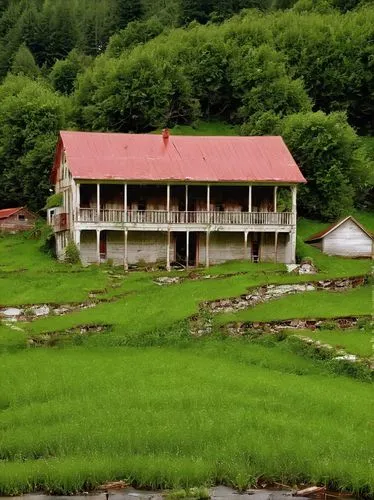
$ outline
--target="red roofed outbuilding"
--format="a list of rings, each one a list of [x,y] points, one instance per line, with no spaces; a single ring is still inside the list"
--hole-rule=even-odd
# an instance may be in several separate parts
[[[15,208],[0,209],[0,232],[5,232],[14,233],[19,231],[23,231],[32,229],[34,225],[37,218],[37,215],[33,213],[25,207],[19,207]]]
[[[186,266],[221,262],[232,259],[273,260],[281,262],[293,262],[295,258],[296,224],[296,186],[306,181],[281,137],[252,137],[172,136],[166,129],[162,135],[148,134],[128,134],[64,131],[60,133],[51,177],[57,193],[63,194],[63,207],[56,207],[53,213],[53,225],[56,231],[57,253],[61,258],[68,239],[74,239],[81,251],[82,260],[88,263],[108,260],[128,266],[146,262],[164,262],[168,269],[173,261]]]

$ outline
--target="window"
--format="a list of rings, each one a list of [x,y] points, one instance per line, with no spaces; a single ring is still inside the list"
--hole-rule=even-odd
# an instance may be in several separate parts
[[[21,221],[25,221],[25,215],[23,214],[19,214],[18,216],[18,220]]]

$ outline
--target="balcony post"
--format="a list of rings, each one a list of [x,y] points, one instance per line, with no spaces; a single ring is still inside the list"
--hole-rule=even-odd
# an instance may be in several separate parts
[[[80,241],[81,231],[79,230],[75,230],[74,233],[74,241],[78,249],[80,250]]]
[[[127,271],[128,271],[128,231],[129,230],[125,229],[124,234],[124,270]]]
[[[208,212],[207,219],[207,223],[210,224],[210,185],[207,185],[207,214]]]
[[[170,223],[170,184],[167,184],[167,222]]]
[[[274,243],[275,247],[274,252],[275,250],[275,263],[279,262],[278,261],[278,231],[275,231]]]
[[[249,213],[252,212],[252,185],[249,185],[248,196],[248,211]]]
[[[186,183],[185,190],[185,223],[188,223],[188,186]]]
[[[96,259],[98,264],[100,264],[101,260],[100,259],[100,230],[96,230]]]
[[[186,234],[186,269],[190,268],[189,267],[189,232],[187,229]]]
[[[278,187],[276,186],[274,186],[274,197],[273,202],[274,210],[272,211],[277,212],[277,193]]]
[[[76,221],[79,221],[80,219],[80,183],[76,183],[76,201],[75,199],[76,204],[74,212],[75,214]]]
[[[170,229],[168,229],[167,234],[167,252],[166,267],[167,271],[169,271],[171,270],[170,261],[170,248],[171,238]]]
[[[208,269],[210,261],[209,260],[209,249],[210,237],[210,233],[208,230],[206,233],[206,266]]]
[[[127,214],[128,196],[127,187],[127,183],[125,183],[124,186],[124,221],[126,224],[127,220]]]
[[[100,184],[97,184],[97,221],[100,222]]]
[[[248,259],[247,258],[248,250],[248,231],[245,231],[244,234],[244,260]]]
[[[297,210],[297,186],[295,185],[291,187],[292,195],[292,214],[293,220],[292,222],[295,226],[296,224]]]

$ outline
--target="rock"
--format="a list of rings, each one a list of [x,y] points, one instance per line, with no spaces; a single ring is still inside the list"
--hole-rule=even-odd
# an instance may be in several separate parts
[[[287,272],[289,272],[289,273],[298,271],[299,267],[297,264],[286,264]]]
[[[154,280],[155,283],[158,284],[163,285],[167,285],[181,282],[179,277],[171,277],[167,276],[165,277],[160,277]]]
[[[302,264],[301,264],[298,270],[298,274],[300,275],[307,274],[315,274],[317,273],[317,269],[312,264],[308,263],[304,263]]]
[[[30,308],[31,313],[35,316],[39,317],[40,316],[45,316],[49,314],[50,312],[50,307],[46,305],[41,305],[43,306],[34,306]]]
[[[352,362],[356,362],[357,360],[357,356],[352,354],[345,354],[347,355],[338,356],[333,359],[338,360],[342,360]]]
[[[0,315],[1,315],[8,318],[13,317],[17,317],[23,314],[23,309],[15,308],[9,308],[1,310],[0,311]]]
[[[69,312],[70,309],[67,307],[60,307],[62,308],[57,308],[53,310],[53,313],[56,315],[61,315],[66,313]]]

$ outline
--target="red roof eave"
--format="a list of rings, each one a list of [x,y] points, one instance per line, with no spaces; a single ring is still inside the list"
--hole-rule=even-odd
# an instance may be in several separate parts
[[[25,207],[18,207],[16,208],[1,209],[0,212],[0,219],[4,219],[9,217],[15,214],[24,208]]]

